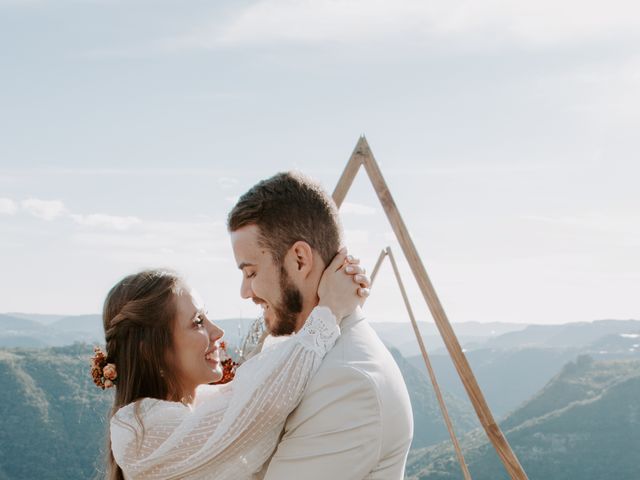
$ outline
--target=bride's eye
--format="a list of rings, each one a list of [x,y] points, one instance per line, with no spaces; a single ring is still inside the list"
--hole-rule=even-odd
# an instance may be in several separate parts
[[[193,323],[198,327],[202,326],[204,322],[204,316],[203,314],[199,314],[194,318]]]

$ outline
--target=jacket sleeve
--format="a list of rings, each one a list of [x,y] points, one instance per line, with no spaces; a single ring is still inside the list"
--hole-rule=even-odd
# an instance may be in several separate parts
[[[382,443],[381,409],[375,384],[367,374],[353,367],[343,365],[326,372],[327,381],[314,385],[313,401],[301,404],[288,420],[283,437],[266,471],[265,480],[279,480],[293,478],[308,480],[361,480],[368,475],[378,462]]]

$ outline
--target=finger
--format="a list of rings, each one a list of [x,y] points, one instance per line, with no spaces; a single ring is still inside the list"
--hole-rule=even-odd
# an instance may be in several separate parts
[[[364,275],[354,275],[354,282],[359,284],[361,287],[366,288],[370,287],[370,280],[368,276]]]
[[[333,259],[327,268],[332,270],[330,271],[337,271],[342,268],[345,262],[347,255],[347,249],[343,247],[338,252]]]
[[[355,257],[352,255],[347,255],[346,261],[350,264],[358,264],[360,263],[360,259]]]
[[[362,266],[358,265],[348,264],[345,267],[345,272],[351,274],[358,274],[365,275],[366,273],[366,268]]]
[[[364,274],[366,270],[365,269],[365,268],[359,265],[349,264],[348,263],[345,267],[345,271],[348,273],[355,274]]]
[[[357,292],[360,297],[364,297],[365,298],[369,296],[370,294],[370,290],[367,288],[358,288]]]

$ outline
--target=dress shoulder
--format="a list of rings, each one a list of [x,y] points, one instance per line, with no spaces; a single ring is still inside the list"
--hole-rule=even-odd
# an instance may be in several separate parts
[[[122,407],[115,412],[111,419],[111,425],[127,426],[138,432],[144,427],[141,423],[145,425],[153,422],[154,419],[161,418],[165,420],[182,417],[187,414],[190,409],[181,403],[150,398],[144,398],[134,402],[130,403]]]

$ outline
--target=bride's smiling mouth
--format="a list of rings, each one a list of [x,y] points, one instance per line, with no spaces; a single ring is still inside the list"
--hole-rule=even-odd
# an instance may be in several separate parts
[[[214,346],[214,347],[205,353],[204,357],[207,362],[214,365],[214,366],[220,363],[220,359],[219,348],[218,346]]]

